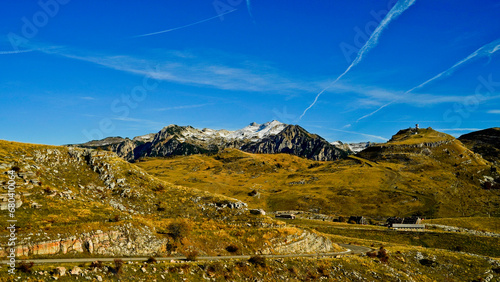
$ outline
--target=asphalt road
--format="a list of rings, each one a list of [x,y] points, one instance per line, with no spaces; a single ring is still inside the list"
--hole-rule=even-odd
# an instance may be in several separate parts
[[[120,259],[124,261],[141,262],[147,261],[150,257],[114,257],[112,258],[65,258],[45,259],[23,260],[17,260],[16,263],[20,263],[22,261],[34,262],[35,264],[54,263],[83,263],[97,261],[108,262],[112,262],[116,259]],[[295,254],[273,255],[263,255],[263,257],[270,258],[284,258],[307,257],[323,257],[365,253],[371,251],[372,249],[367,247],[343,244],[337,244],[348,250],[343,252],[326,253],[308,254]],[[236,255],[232,256],[203,256],[197,257],[197,260],[213,260],[236,259],[249,259],[251,255]],[[156,261],[186,260],[186,257],[156,257]],[[9,262],[3,259],[0,263],[5,264]]]

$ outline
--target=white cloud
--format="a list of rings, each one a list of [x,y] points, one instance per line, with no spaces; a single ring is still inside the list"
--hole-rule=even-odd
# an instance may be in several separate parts
[[[208,106],[210,105],[214,105],[214,103],[208,103],[204,104],[201,104],[187,105],[168,107],[156,109],[153,110],[157,111],[163,111],[176,110],[180,110],[198,108]]]
[[[85,100],[96,100],[96,98],[89,96],[82,96],[84,97],[79,97],[80,99]]]
[[[317,85],[292,78],[280,71],[269,66],[239,61],[236,65],[226,65],[216,62],[214,58],[207,59],[201,56],[195,57],[176,56],[174,52],[164,52],[158,59],[142,58],[124,55],[109,55],[95,54],[84,51],[59,49],[54,51],[45,50],[45,53],[62,56],[73,59],[97,64],[108,68],[144,76],[149,76],[157,80],[166,81],[182,84],[206,86],[224,90],[230,90],[256,92],[267,92],[271,94],[284,94],[289,95],[298,91],[311,91]]]
[[[491,110],[487,111],[487,113],[492,114],[500,114],[500,110]]]
[[[440,128],[434,130],[446,132],[447,131],[478,131],[483,129],[475,128],[458,128],[442,129],[438,129]]]

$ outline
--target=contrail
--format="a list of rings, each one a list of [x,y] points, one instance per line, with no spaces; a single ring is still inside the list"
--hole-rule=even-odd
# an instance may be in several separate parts
[[[500,39],[496,40],[483,46],[474,52],[464,59],[460,61],[445,71],[444,71],[430,79],[419,85],[409,90],[404,94],[406,94],[414,90],[422,87],[438,79],[447,77],[451,75],[456,69],[470,61],[476,58],[482,57],[486,55],[491,55],[500,49]]]
[[[386,104],[382,106],[376,110],[356,120],[356,122],[358,122],[363,119],[368,117],[376,113],[386,107],[390,105],[396,101],[391,101],[391,102]]]
[[[0,55],[14,54],[25,53],[34,51],[36,51],[31,49],[29,50],[25,50],[9,51],[0,51]]]
[[[403,93],[401,96],[403,96],[412,92],[417,89],[421,88],[436,80],[448,77],[454,73],[457,69],[472,61],[472,60],[480,58],[485,56],[489,56],[500,50],[500,39],[498,39],[481,47],[474,52],[451,67],[428,80],[413,88]],[[357,122],[372,115],[376,113],[382,109],[397,101],[399,99],[396,99],[382,106],[376,110],[360,118],[355,122]]]
[[[252,11],[251,6],[250,0],[246,0],[247,9],[249,14],[252,19],[253,19]]]
[[[380,36],[390,23],[392,21],[398,17],[416,2],[416,0],[399,0],[396,4],[388,13],[386,16],[377,27],[368,40],[358,53],[355,59],[347,69],[331,83],[317,95],[314,101],[303,113],[299,118],[300,121],[310,108],[312,108],[315,104],[321,95],[334,84],[337,82],[346,74],[356,65],[362,60],[363,56],[377,45]]]
[[[189,24],[173,28],[156,32],[150,33],[134,36],[131,38],[145,37],[160,34],[169,32],[185,28],[189,27],[202,23],[209,21],[222,16],[233,12],[237,10],[238,9],[234,9],[227,12],[205,19]]]

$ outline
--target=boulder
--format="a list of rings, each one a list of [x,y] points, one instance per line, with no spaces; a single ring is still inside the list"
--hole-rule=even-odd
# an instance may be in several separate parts
[[[65,276],[66,272],[66,268],[64,267],[56,267],[55,272],[55,274],[61,276]]]
[[[80,275],[81,273],[81,269],[77,266],[75,266],[69,273],[72,275]]]
[[[250,212],[251,214],[256,215],[264,215],[266,214],[264,210],[262,209],[251,209]]]

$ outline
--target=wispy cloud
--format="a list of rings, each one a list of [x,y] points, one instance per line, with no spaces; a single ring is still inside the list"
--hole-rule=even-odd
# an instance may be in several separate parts
[[[492,114],[500,114],[500,110],[491,110],[487,111],[487,113]]]
[[[458,69],[471,62],[476,59],[487,56],[491,56],[496,52],[500,50],[500,38],[494,41],[481,47],[471,54],[458,62],[451,67],[444,71],[436,75],[430,79],[420,84],[405,92],[398,98],[390,102],[383,105],[376,110],[370,113],[359,118],[356,122],[357,122],[365,118],[369,117],[378,112],[384,108],[396,102],[404,96],[431,83],[444,78],[448,77],[454,73]]]
[[[203,104],[185,105],[180,106],[168,107],[164,108],[154,109],[156,111],[163,111],[176,110],[180,110],[198,108],[213,105],[215,104],[213,103],[207,103]]]
[[[96,98],[89,96],[82,96],[84,97],[79,97],[80,99],[85,100],[96,100]]]
[[[299,92],[310,91],[318,86],[315,82],[301,81],[279,70],[269,66],[264,63],[258,64],[242,60],[231,60],[231,65],[226,65],[212,55],[205,56],[201,55],[194,58],[182,56],[177,56],[175,52],[164,52],[156,58],[143,58],[124,55],[109,55],[97,54],[86,51],[67,49],[46,50],[45,53],[92,63],[112,69],[143,76],[149,76],[158,80],[188,85],[206,86],[218,89],[254,92],[265,92],[277,94],[288,95]],[[227,58],[221,59],[228,62]]]
[[[146,127],[152,129],[162,128],[164,126],[164,122],[157,121],[153,120],[141,119],[129,117],[114,117],[110,119],[117,121],[128,123],[133,127],[130,128],[139,127],[137,128],[142,128]]]
[[[0,51],[0,55],[16,54],[32,52],[36,50],[30,49],[28,50],[20,50],[4,51]]]
[[[234,9],[224,13],[208,18],[201,20],[188,24],[181,26],[168,29],[160,31],[134,36],[132,38],[144,37],[161,34],[170,32],[186,28],[203,23],[220,17],[233,12],[237,10],[238,9]]]
[[[303,114],[299,118],[299,120],[303,118],[309,109],[311,109],[317,102],[320,96],[329,88],[340,80],[344,76],[355,66],[363,59],[363,56],[376,46],[377,46],[379,38],[383,31],[387,28],[391,21],[395,20],[399,16],[416,2],[416,0],[399,0],[396,4],[388,13],[375,30],[365,44],[360,50],[354,60],[348,68],[324,89],[317,94],[312,104],[304,110]]]
[[[246,4],[248,12],[251,18],[253,19],[253,16],[251,4],[250,0],[246,0]]]
[[[327,128],[320,126],[313,126],[315,127],[332,131],[340,132],[345,133],[351,134],[358,135],[366,137],[384,141],[387,141],[390,140],[384,137],[370,134],[369,134],[352,131],[343,130],[341,129]]]
[[[435,130],[444,132],[449,131],[478,131],[483,129],[475,128],[454,128],[446,129],[448,128],[442,129],[438,128]]]

